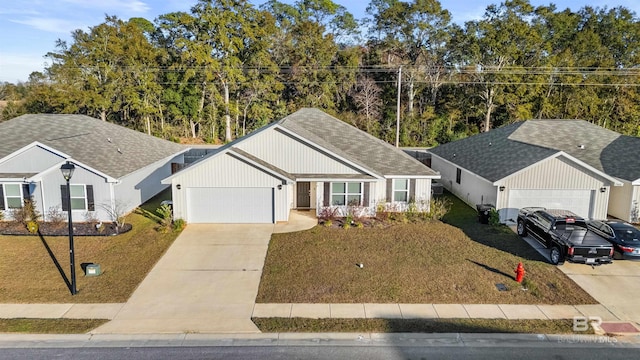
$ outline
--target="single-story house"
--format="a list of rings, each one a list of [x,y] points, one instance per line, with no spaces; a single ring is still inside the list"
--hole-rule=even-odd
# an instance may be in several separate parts
[[[441,178],[438,174],[399,149],[317,109],[305,108],[255,131],[224,146],[184,169],[163,180],[172,187],[174,217],[183,219],[189,223],[270,223],[287,221],[291,209],[307,209],[319,215],[329,209],[339,211],[344,215],[349,208],[361,215],[373,215],[379,205],[402,211],[412,202],[426,210],[431,197],[431,180]]]
[[[432,168],[440,172],[442,176],[442,185],[471,206],[482,203],[494,205],[500,214],[501,221],[507,223],[516,220],[518,210],[523,207],[532,206],[567,209],[587,218],[605,218],[609,215],[628,221],[637,222],[640,197],[640,157],[635,151],[640,148],[640,138],[623,135],[582,120],[530,120],[519,122],[430,149]]]
[[[59,168],[68,161],[75,165],[75,170],[70,181],[71,207],[74,221],[96,220],[112,221],[114,212],[125,214],[166,188],[160,181],[184,164],[184,154],[186,147],[111,123],[82,115],[42,114],[28,114],[0,123],[0,133],[3,137],[0,147],[0,211],[4,212],[4,219],[10,219],[12,209],[21,208],[25,199],[33,199],[37,208],[46,222],[50,215],[64,211],[65,217],[68,209],[66,182]]]

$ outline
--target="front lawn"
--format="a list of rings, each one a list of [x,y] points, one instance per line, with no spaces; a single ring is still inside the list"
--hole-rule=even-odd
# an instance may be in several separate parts
[[[148,202],[139,210],[127,217],[127,222],[133,225],[132,230],[118,236],[74,237],[75,248],[76,272],[78,295],[72,296],[56,264],[68,276],[70,269],[68,236],[0,236],[0,303],[112,303],[125,302],[177,236],[177,232],[161,233],[156,231],[157,219],[153,218],[153,213],[161,201],[171,193],[163,192]],[[95,263],[100,265],[103,275],[85,278],[81,263]]]
[[[257,298],[258,303],[469,303],[527,304],[593,304],[597,302],[554,266],[549,264],[520,238],[506,227],[496,229],[478,223],[475,211],[451,196],[453,204],[449,215],[441,221],[404,224],[400,223],[389,227],[353,228],[347,229],[318,227],[302,232],[272,235]],[[514,271],[519,261],[524,263],[527,291],[514,280]],[[506,285],[508,291],[497,291],[497,283]],[[363,263],[362,269],[355,264]]]

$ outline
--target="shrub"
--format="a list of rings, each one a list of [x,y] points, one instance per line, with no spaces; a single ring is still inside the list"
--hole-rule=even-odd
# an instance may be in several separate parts
[[[429,211],[426,216],[430,219],[439,220],[447,214],[451,207],[451,203],[448,199],[443,197],[439,198],[433,198],[432,196],[430,203]]]
[[[488,220],[490,225],[493,227],[497,227],[501,225],[500,221],[500,217],[498,212],[496,209],[492,208],[491,207]]]
[[[37,210],[35,200],[31,199],[25,199],[22,208],[14,209],[11,210],[11,215],[14,220],[18,222],[22,223],[26,226],[30,221],[35,221],[37,222],[40,218],[40,214]]]
[[[47,211],[46,216],[47,220],[53,225],[57,227],[58,226],[60,226],[67,220],[67,216],[62,212],[61,208],[57,207],[50,207]]]
[[[27,228],[30,233],[32,234],[36,234],[38,231],[39,227],[37,222],[35,221],[29,221],[27,224]]]
[[[171,206],[167,204],[162,204],[156,211],[160,216],[159,224],[160,224],[158,230],[162,232],[168,232],[172,226],[172,211]]]
[[[186,226],[186,222],[182,219],[175,219],[173,222],[173,230],[176,231],[182,231]]]
[[[336,220],[338,216],[339,208],[335,207],[329,207],[331,206],[326,207],[322,207],[318,216],[319,220],[324,221],[330,220],[332,221]]]
[[[93,211],[85,211],[83,215],[84,217],[85,222],[92,223],[98,223],[99,221],[97,217],[97,214]]]
[[[325,220],[323,223],[324,226],[327,227],[331,227],[333,224],[332,220]]]

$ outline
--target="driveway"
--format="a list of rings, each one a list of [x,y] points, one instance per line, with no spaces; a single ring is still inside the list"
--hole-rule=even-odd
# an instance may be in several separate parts
[[[632,321],[640,325],[640,307],[637,303],[640,298],[640,262],[625,260],[615,260],[612,264],[601,265],[593,267],[583,264],[566,262],[558,268],[594,298],[611,312],[611,317],[602,320],[617,320]],[[528,235],[524,240],[526,241],[549,261],[549,251],[537,241]]]
[[[274,224],[189,224],[147,276],[112,321],[94,330],[93,333],[141,334],[148,333],[259,333],[258,329],[250,319],[257,293],[269,241],[274,228]]]

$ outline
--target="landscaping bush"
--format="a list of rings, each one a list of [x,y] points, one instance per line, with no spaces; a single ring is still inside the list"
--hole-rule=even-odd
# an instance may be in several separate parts
[[[25,226],[31,221],[38,221],[40,218],[40,214],[37,210],[35,204],[36,204],[35,200],[31,199],[25,199],[22,208],[14,209],[11,210],[11,215],[14,221],[24,224]]]
[[[162,204],[157,210],[156,208],[156,212],[160,217],[158,231],[165,233],[171,229],[172,225],[172,207],[168,204]]]
[[[51,223],[53,226],[58,227],[62,227],[63,223],[67,220],[67,216],[62,212],[61,208],[57,207],[51,207],[47,210],[46,217],[47,221]]]

